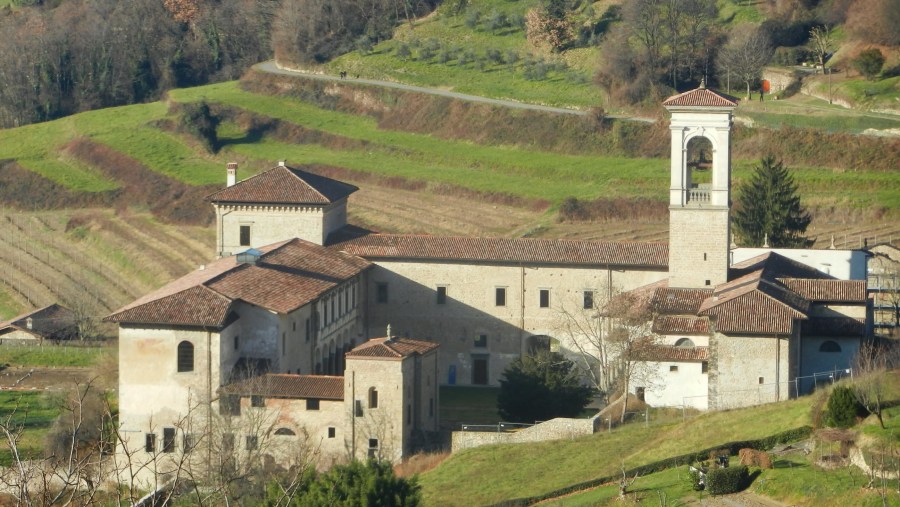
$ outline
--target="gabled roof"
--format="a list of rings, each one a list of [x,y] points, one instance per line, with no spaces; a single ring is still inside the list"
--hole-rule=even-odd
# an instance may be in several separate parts
[[[288,313],[316,299],[328,291],[371,266],[366,260],[319,246],[303,240],[295,239],[260,248],[261,255],[255,263],[237,263],[234,256],[220,259],[202,269],[188,274],[118,310],[105,320],[128,324],[158,324],[196,326],[220,328],[228,322],[233,303],[238,300],[279,313]]]
[[[308,204],[325,205],[341,200],[358,190],[358,187],[329,178],[279,164],[274,168],[246,179],[208,196],[211,202],[285,204]]]
[[[729,274],[729,280],[733,280],[757,271],[762,271],[759,276],[772,280],[780,278],[825,279],[835,280],[836,278],[800,262],[790,259],[775,252],[768,252],[735,264],[730,267]]]
[[[24,331],[43,338],[50,338],[75,326],[75,315],[73,311],[58,304],[52,304],[42,308],[22,314],[0,324],[0,335],[15,330]],[[31,318],[31,329],[28,329],[28,318]]]
[[[708,298],[712,293],[712,289],[702,289],[670,288],[664,286],[656,289],[650,302],[654,312],[662,314],[674,315],[681,314],[696,314],[704,300]]]
[[[370,358],[393,359],[401,359],[416,354],[424,354],[439,347],[437,343],[400,337],[394,337],[390,338],[377,338],[369,340],[350,351],[346,355],[347,358]]]
[[[280,374],[265,374],[222,386],[220,393],[244,396],[257,396],[281,398],[343,400],[344,392],[343,384],[344,378],[339,376]]]
[[[370,234],[333,245],[332,248],[367,258],[387,258],[509,263],[580,265],[611,265],[665,268],[668,264],[668,245],[664,243],[581,241],[559,239],[446,237],[423,235]]]
[[[727,95],[718,93],[701,86],[702,87],[669,97],[663,102],[663,106],[668,107],[718,107],[733,108],[738,106],[738,99]]]
[[[656,317],[653,322],[652,331],[658,334],[700,335],[708,335],[710,330],[709,326],[709,322],[706,317],[684,316],[661,315]]]

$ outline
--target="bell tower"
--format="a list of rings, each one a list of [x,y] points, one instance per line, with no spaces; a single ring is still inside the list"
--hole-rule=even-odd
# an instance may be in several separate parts
[[[710,288],[727,281],[729,262],[731,187],[731,171],[730,136],[736,99],[713,92],[701,85],[700,88],[671,97],[662,103],[671,114],[671,161],[669,253],[669,288]]]

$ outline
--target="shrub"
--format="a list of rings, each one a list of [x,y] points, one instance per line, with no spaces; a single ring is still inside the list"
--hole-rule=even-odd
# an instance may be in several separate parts
[[[863,75],[869,80],[872,80],[881,70],[885,62],[885,57],[878,48],[871,48],[861,52],[852,62],[853,66]]]
[[[395,53],[396,57],[404,60],[410,58],[411,54],[412,54],[409,45],[405,43],[400,43],[397,47]]]
[[[465,23],[466,28],[476,30],[481,19],[481,12],[476,10],[468,11],[467,12]]]
[[[773,57],[773,62],[778,65],[787,66],[791,66],[798,65],[809,59],[810,53],[805,47],[780,47],[775,50]]]
[[[749,482],[749,477],[748,470],[746,466],[741,465],[733,467],[712,469],[707,473],[705,482],[707,491],[712,495],[728,494],[738,492],[747,486]]]
[[[849,428],[856,424],[857,417],[863,414],[863,408],[856,399],[852,388],[844,386],[838,386],[832,392],[827,405],[825,421],[828,426],[840,428]]]
[[[502,53],[497,49],[491,48],[486,51],[486,58],[491,62],[495,64],[504,64]]]
[[[704,490],[705,478],[701,478],[701,472],[699,468],[689,466],[688,471],[686,475],[686,479],[689,483],[690,487],[693,491],[699,491]]]
[[[217,127],[221,120],[218,116],[212,113],[207,103],[203,101],[195,103],[189,103],[184,105],[180,116],[180,123],[183,129],[197,138],[210,153],[215,153],[218,149]]]

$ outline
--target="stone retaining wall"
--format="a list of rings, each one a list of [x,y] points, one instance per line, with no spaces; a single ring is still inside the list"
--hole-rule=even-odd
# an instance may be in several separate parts
[[[502,432],[454,431],[452,435],[451,452],[487,445],[503,443],[515,443],[549,441],[563,439],[570,439],[595,433],[600,425],[599,415],[588,419],[556,418],[518,431]]]

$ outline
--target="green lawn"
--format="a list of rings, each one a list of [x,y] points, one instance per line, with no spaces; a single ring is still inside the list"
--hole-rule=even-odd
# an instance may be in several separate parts
[[[9,421],[13,427],[21,427],[25,430],[17,444],[18,449],[22,456],[26,458],[39,456],[45,447],[45,441],[47,433],[60,412],[58,401],[54,396],[45,393],[30,392],[1,391],[0,396],[0,417],[4,422]],[[5,437],[0,447],[0,466],[8,466],[12,464],[13,458]]]
[[[0,346],[0,363],[12,366],[29,367],[89,367],[95,365],[104,354],[116,354],[116,349],[112,347],[84,347],[60,345],[46,345],[42,346]]]
[[[808,424],[811,399],[806,398],[788,402],[726,412],[706,413],[686,421],[645,427],[641,424],[626,426],[610,434],[601,433],[572,440],[537,443],[487,446],[463,451],[453,455],[437,468],[422,475],[421,480],[426,501],[430,505],[481,505],[512,498],[542,494],[570,485],[613,474],[623,466],[629,468],[736,440],[760,438]]]

